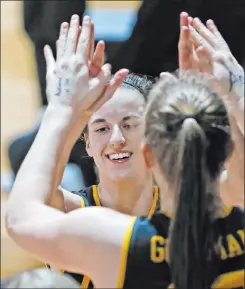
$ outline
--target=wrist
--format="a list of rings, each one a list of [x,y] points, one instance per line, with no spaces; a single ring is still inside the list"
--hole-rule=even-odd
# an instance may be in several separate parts
[[[78,138],[79,138],[85,127],[88,121],[86,117],[85,116],[81,116],[77,117],[74,113],[71,107],[56,107],[53,105],[48,105],[43,118],[41,126],[45,130],[49,130],[56,131],[56,133],[60,134],[65,136],[65,141],[71,143],[75,143]]]

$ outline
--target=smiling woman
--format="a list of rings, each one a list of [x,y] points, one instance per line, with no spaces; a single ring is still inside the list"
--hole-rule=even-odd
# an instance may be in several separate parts
[[[130,73],[124,80],[120,87],[116,90],[111,99],[104,104],[100,109],[93,113],[84,131],[84,138],[86,142],[86,148],[89,156],[92,157],[98,170],[99,184],[71,194],[63,189],[65,205],[68,210],[80,207],[95,206],[99,206],[108,207],[130,215],[144,215],[150,217],[159,207],[159,195],[158,188],[154,186],[151,171],[146,167],[141,150],[141,146],[144,134],[143,117],[148,93],[155,81],[153,77]],[[93,288],[92,281],[86,276],[75,274],[61,270],[61,272],[70,275],[81,284],[81,288]],[[52,205],[57,207],[57,203]]]
[[[152,83],[145,77],[139,76],[131,73],[126,79],[123,84],[115,93],[111,99],[96,112],[92,116],[88,124],[88,130],[85,137],[88,154],[94,158],[95,163],[98,168],[100,181],[100,188],[104,184],[112,181],[125,184],[135,178],[140,178],[141,180],[148,179],[148,171],[146,167],[144,170],[144,161],[140,149],[143,133],[142,117],[146,101],[145,98],[149,88]]]

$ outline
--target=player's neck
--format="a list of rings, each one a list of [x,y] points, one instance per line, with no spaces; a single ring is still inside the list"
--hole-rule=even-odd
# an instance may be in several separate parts
[[[160,211],[170,217],[174,214],[173,213],[175,206],[174,194],[168,186],[167,182],[163,179],[159,179],[160,197]]]
[[[123,182],[118,183],[106,181],[101,180],[101,181],[98,187],[98,191],[100,199],[102,206],[108,207],[116,210],[123,213],[133,215],[148,215],[153,201],[153,181],[152,176],[149,175],[144,181],[140,180],[131,180]]]

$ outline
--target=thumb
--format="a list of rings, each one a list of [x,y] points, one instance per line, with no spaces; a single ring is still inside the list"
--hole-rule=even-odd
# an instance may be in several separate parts
[[[120,86],[129,72],[127,69],[121,69],[114,75],[113,79],[108,82],[105,87],[102,93],[98,99],[97,100],[91,107],[90,110],[96,111],[106,102],[112,97],[115,92]]]
[[[45,61],[46,61],[47,71],[53,66],[55,65],[55,61],[51,47],[49,45],[45,45],[44,49],[44,53]]]

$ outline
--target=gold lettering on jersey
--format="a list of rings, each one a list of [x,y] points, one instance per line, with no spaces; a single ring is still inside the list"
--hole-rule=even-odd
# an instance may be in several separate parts
[[[238,230],[237,233],[241,239],[243,246],[245,245],[245,230],[241,229],[242,230]]]
[[[223,238],[221,237],[219,237],[217,246],[216,247],[218,253],[219,251],[221,259],[224,260],[228,258],[227,252],[226,251],[223,245],[222,244]]]
[[[160,263],[168,260],[168,253],[167,246],[168,240],[164,238],[161,236],[153,236],[151,239],[151,260],[155,263]]]
[[[221,255],[221,259],[224,260],[225,260],[228,258],[230,258],[241,255],[244,253],[244,230],[239,230],[236,232],[237,236],[233,235],[234,234],[229,234],[224,237],[220,237],[218,240],[218,243],[216,248]],[[225,237],[227,244],[227,248],[226,250],[223,243]],[[242,245],[242,248],[239,242],[240,241],[241,241]],[[238,240],[239,237],[240,240]]]
[[[226,260],[226,259],[241,255],[244,253],[244,238],[245,240],[244,233],[244,229],[243,231],[242,229],[237,231],[235,235],[231,234],[229,234],[225,236],[220,236],[217,243],[216,248],[217,252],[219,252],[222,260]],[[168,261],[168,239],[166,239],[161,236],[156,235],[151,238],[151,247],[150,251],[151,257],[152,262],[157,263],[163,262],[164,261]],[[226,239],[227,245],[227,249],[224,245],[224,238]],[[239,242],[243,243],[242,244],[242,248],[241,246]]]
[[[241,255],[243,252],[243,251],[240,245],[236,239],[232,234],[228,234],[230,235],[227,235],[227,239],[229,255],[230,258]]]

